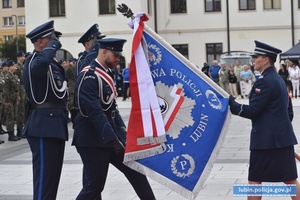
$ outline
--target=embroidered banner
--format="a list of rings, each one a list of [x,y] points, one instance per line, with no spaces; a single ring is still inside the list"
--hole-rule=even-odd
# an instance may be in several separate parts
[[[224,139],[226,130],[230,121],[230,112],[228,109],[228,94],[219,87],[189,61],[147,26],[143,22],[145,14],[138,14],[130,25],[141,32],[143,37],[135,37],[136,31],[134,33],[133,46],[137,44],[142,45],[143,54],[132,51],[134,55],[132,61],[137,69],[146,63],[137,62],[136,57],[146,55],[149,64],[149,68],[155,89],[161,115],[163,119],[167,141],[164,143],[156,143],[156,145],[138,145],[134,127],[139,126],[137,121],[129,121],[127,137],[127,143],[124,163],[128,166],[144,174],[189,199],[194,199],[201,189],[212,168],[214,162]],[[139,98],[144,91],[139,90],[131,93],[133,96],[139,91]],[[163,151],[152,150],[157,147],[162,148]],[[132,96],[132,106],[137,103]],[[137,157],[129,156],[133,153],[137,153]],[[135,115],[135,112],[131,112],[130,119]],[[142,23],[142,32],[140,28]]]

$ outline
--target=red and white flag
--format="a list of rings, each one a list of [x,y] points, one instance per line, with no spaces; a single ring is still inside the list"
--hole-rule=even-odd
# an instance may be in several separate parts
[[[130,68],[130,85],[132,104],[131,112],[128,124],[126,152],[124,161],[148,157],[164,151],[164,143],[166,140],[164,123],[159,105],[158,100],[153,81],[149,68],[149,64],[143,49],[142,43],[142,39],[144,27],[144,21],[148,21],[148,17],[144,14],[140,14],[128,25],[134,29],[133,39]]]

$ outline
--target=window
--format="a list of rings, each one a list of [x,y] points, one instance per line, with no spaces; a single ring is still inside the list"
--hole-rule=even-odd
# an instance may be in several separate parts
[[[14,25],[12,17],[3,17],[3,25],[6,26],[10,26]]]
[[[99,0],[99,14],[115,14],[115,0]]]
[[[171,2],[171,13],[187,13],[186,4],[186,0],[170,0]]]
[[[254,10],[256,9],[255,0],[239,0],[239,10]]]
[[[205,0],[205,12],[212,12],[221,11],[221,0]]]
[[[148,14],[152,14],[152,0],[147,0],[147,2]]]
[[[219,60],[222,53],[223,52],[222,43],[210,43],[206,44],[206,52],[207,56],[206,54],[208,64],[211,64],[213,60]]]
[[[13,39],[13,35],[4,35],[4,40],[7,41],[12,41]]]
[[[3,3],[2,7],[5,8],[12,8],[12,0],[2,0],[2,5]]]
[[[177,45],[172,45],[175,49],[188,59],[189,58],[188,45],[189,44],[179,44]]]
[[[264,8],[265,10],[276,9],[280,9],[281,7],[281,0],[264,0]]]
[[[18,16],[18,25],[25,25],[25,16]]]
[[[26,0],[17,0],[17,7],[25,7],[25,3],[23,2]]]
[[[65,1],[63,0],[49,0],[50,16],[50,17],[54,17],[65,16]]]

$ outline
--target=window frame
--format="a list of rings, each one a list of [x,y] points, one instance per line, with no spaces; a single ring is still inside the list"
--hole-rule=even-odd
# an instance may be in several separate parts
[[[185,57],[188,59],[189,59],[189,44],[187,43],[185,44],[173,44],[172,47],[174,48]],[[188,53],[183,53],[186,52]]]
[[[2,0],[2,8],[12,8],[12,0]]]
[[[65,1],[66,0],[49,0],[49,16],[52,17],[62,17],[66,16]],[[53,7],[53,5],[57,5],[56,10],[55,7]],[[54,14],[54,8],[56,12]]]
[[[5,35],[3,36],[4,40],[5,41],[13,41],[13,35]]]
[[[26,20],[25,16],[17,16],[18,24],[18,26],[22,26],[26,25]]]
[[[99,4],[99,8],[98,6],[99,11],[99,15],[107,15],[116,14],[116,0],[99,0],[98,2]],[[105,5],[107,7],[103,9],[102,9],[103,7],[101,6]],[[104,1],[106,2],[103,2]]]
[[[147,11],[148,15],[151,15],[152,13],[152,9],[153,11],[152,6],[152,0],[147,0]]]
[[[221,12],[222,11],[221,0],[209,0],[210,1],[212,2],[212,10],[208,10],[207,7],[208,2],[207,4],[207,2],[208,0],[205,0],[204,2],[205,6],[204,4],[205,12]],[[219,2],[220,6],[219,10],[217,7],[216,9],[216,7],[217,2]]]
[[[18,8],[23,7],[25,7],[25,0],[17,0],[17,6]]]
[[[205,46],[206,53],[206,57],[207,63],[211,63],[214,60],[220,60],[220,57],[223,52],[223,43],[206,43]],[[213,45],[213,51],[208,51],[208,47],[209,45]],[[212,61],[211,59],[210,61],[209,57],[212,57],[208,55],[212,55],[213,57]],[[222,49],[219,51],[217,51],[218,48]],[[220,45],[220,47],[217,47],[217,45]]]
[[[268,0],[263,0],[263,6],[264,10],[276,10],[281,9],[281,0],[269,0],[267,1],[271,1],[271,7],[270,8],[266,8],[266,1]],[[280,7],[278,8],[274,8],[274,1],[279,1]]]
[[[239,0],[239,11],[256,10],[256,0]],[[241,6],[241,1],[246,1],[247,5],[247,8],[246,9],[242,9]],[[249,8],[250,1],[254,1],[254,8],[253,9]]]
[[[14,25],[13,18],[12,16],[7,16],[9,17],[3,17],[3,25],[4,27],[13,26]]]
[[[173,14],[182,14],[187,13],[187,0],[170,0],[170,13]],[[182,8],[181,4],[184,4],[185,9]],[[176,4],[178,5],[177,8],[175,8],[176,6],[174,3],[178,3]]]

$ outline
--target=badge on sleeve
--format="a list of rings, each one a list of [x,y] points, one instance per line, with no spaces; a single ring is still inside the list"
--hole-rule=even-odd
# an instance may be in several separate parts
[[[261,91],[261,89],[257,88],[255,88],[255,93],[260,93]]]

